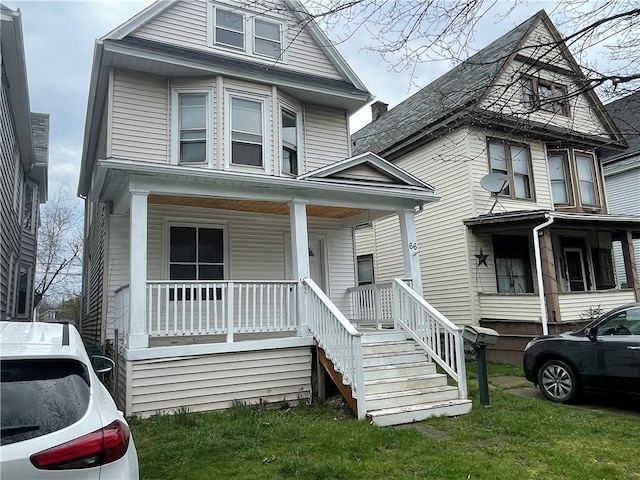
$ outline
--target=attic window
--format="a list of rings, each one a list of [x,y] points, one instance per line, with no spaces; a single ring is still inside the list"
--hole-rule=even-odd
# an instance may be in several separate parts
[[[244,15],[219,8],[215,8],[215,43],[234,48],[245,50],[245,22]]]
[[[531,108],[559,114],[566,116],[570,116],[567,87],[559,84],[533,78],[525,78],[523,81],[523,101],[525,105]]]

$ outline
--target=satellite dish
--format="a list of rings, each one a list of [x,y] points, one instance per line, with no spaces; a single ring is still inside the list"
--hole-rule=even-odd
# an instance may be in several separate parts
[[[508,186],[509,182],[509,178],[506,174],[498,173],[490,173],[492,174],[485,175],[480,181],[482,188],[494,194],[498,194],[504,190]]]
[[[489,211],[488,214],[491,214],[496,205],[499,203],[499,199],[498,195],[502,192],[508,187],[509,183],[509,179],[508,175],[500,173],[490,173],[492,174],[485,175],[480,181],[482,188],[491,193],[495,198],[494,204]]]

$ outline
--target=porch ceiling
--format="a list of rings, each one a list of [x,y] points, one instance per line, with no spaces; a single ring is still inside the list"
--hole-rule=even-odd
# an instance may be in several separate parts
[[[226,210],[282,215],[289,215],[290,211],[287,203],[279,202],[255,201],[211,198],[157,195],[149,195],[148,202],[154,204],[177,205],[182,206],[212,208]],[[364,213],[366,210],[353,208],[324,206],[318,205],[307,205],[307,215],[313,217],[335,218],[340,219],[346,218]]]

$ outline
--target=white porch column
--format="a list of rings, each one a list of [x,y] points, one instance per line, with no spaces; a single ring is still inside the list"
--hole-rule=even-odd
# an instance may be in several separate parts
[[[412,209],[406,209],[398,212],[401,236],[405,275],[412,279],[413,288],[421,297],[423,294],[422,281],[421,274],[415,225],[415,211]]]
[[[299,282],[304,278],[308,278],[310,274],[306,206],[306,202],[298,201],[294,200],[289,202],[292,256],[292,270],[294,279]],[[307,327],[308,323],[306,314],[307,310],[307,298],[303,291],[299,287],[299,292],[297,298],[299,328],[300,335],[308,335]]]
[[[148,334],[146,330],[146,291],[147,269],[147,203],[148,191],[131,191],[130,208],[130,228],[129,283],[130,298],[129,305],[129,339],[128,344],[131,349],[148,348]]]

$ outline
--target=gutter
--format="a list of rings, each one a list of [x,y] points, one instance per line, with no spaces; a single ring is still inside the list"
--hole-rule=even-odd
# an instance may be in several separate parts
[[[539,236],[541,230],[553,223],[555,218],[551,213],[545,213],[546,221],[533,228],[533,236],[537,278],[539,294],[539,299],[541,315],[542,331],[543,335],[548,335],[548,321],[542,272],[541,263],[541,258]]]

